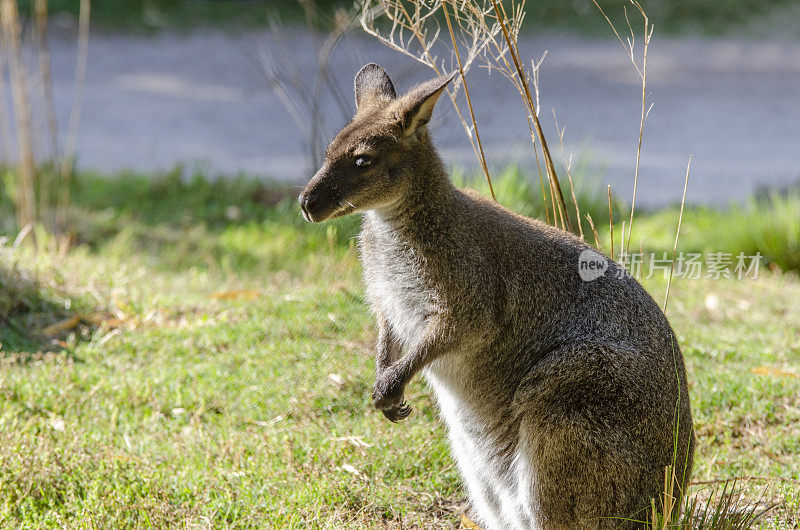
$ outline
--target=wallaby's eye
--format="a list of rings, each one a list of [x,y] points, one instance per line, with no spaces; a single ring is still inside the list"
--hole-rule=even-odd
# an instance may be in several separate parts
[[[366,167],[372,164],[372,159],[365,155],[364,155],[357,157],[355,160],[355,165],[358,167]]]

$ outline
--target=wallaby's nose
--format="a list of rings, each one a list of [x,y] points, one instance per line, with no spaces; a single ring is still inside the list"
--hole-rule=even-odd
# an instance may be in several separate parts
[[[307,194],[304,204],[306,210],[310,210],[314,208],[318,205],[319,201],[318,194],[314,192]]]
[[[319,204],[319,194],[315,191],[307,191],[302,193],[298,199],[305,218],[309,221],[313,221],[313,217],[311,213],[314,208]]]

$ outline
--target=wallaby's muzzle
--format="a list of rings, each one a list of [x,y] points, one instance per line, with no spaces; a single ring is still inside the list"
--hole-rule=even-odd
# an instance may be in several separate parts
[[[311,180],[298,198],[301,208],[303,216],[308,222],[321,222],[343,214],[344,212],[340,202],[335,195],[328,184],[323,180],[326,174],[324,166]]]
[[[317,193],[313,191],[305,190],[300,194],[298,200],[300,204],[303,216],[308,222],[315,222],[314,213],[319,205],[319,198]]]
[[[310,190],[308,188],[302,192],[298,199],[300,204],[303,216],[308,222],[320,222],[326,220],[328,216],[325,213],[325,203],[330,201],[321,200],[320,193],[316,190]]]

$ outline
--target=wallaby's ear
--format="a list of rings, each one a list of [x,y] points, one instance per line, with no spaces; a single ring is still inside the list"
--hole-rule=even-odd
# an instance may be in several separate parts
[[[362,67],[355,77],[354,83],[355,99],[357,110],[380,103],[388,103],[396,98],[396,93],[392,82],[385,70],[380,66],[374,63],[370,63]]]
[[[403,97],[399,113],[405,136],[415,135],[422,131],[430,120],[434,106],[450,81],[454,78],[457,72],[453,71],[421,84],[411,90]]]

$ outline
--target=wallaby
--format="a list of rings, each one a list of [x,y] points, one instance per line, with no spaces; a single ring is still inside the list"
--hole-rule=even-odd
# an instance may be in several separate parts
[[[379,65],[367,64],[355,76],[356,115],[329,144],[324,163],[298,198],[307,221],[319,222],[355,212],[364,212],[359,243],[368,297],[379,326],[373,404],[393,423],[408,416],[411,409],[404,403],[404,388],[412,377],[422,370],[435,393],[477,521],[487,529],[524,528],[639,528],[647,518],[653,498],[659,508],[665,486],[665,466],[673,465],[676,497],[688,483],[692,467],[694,438],[683,356],[666,317],[648,293],[619,266],[570,233],[516,214],[470,190],[454,187],[426,129],[435,103],[455,74],[444,75],[415,87],[398,99],[389,76]],[[581,279],[580,262],[586,256],[602,260],[594,278]]]

